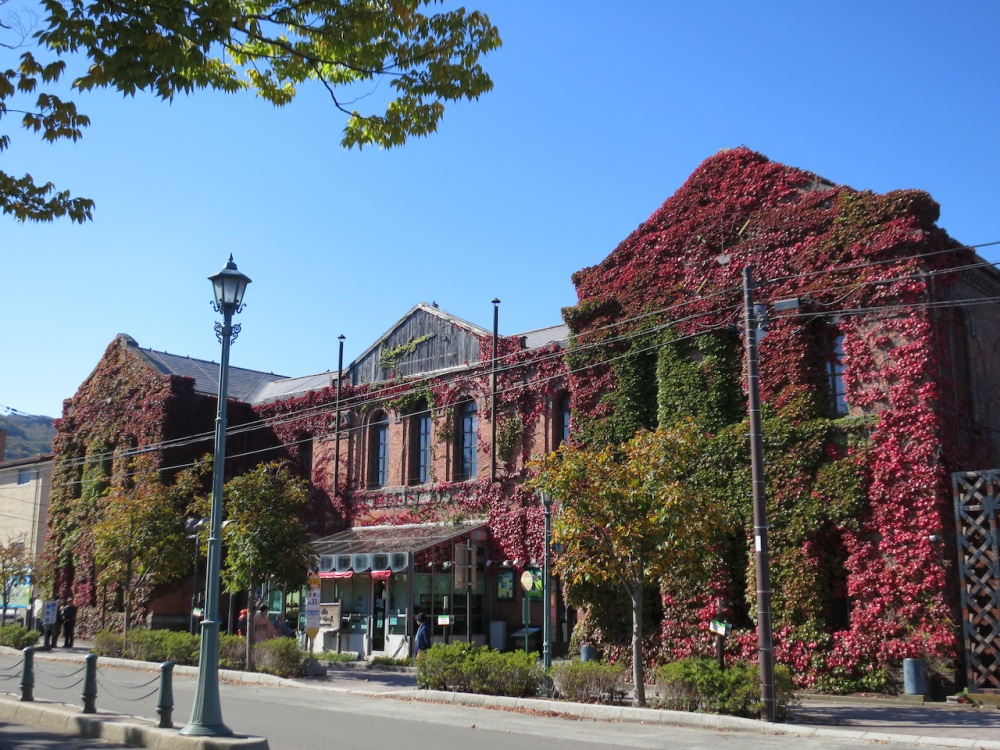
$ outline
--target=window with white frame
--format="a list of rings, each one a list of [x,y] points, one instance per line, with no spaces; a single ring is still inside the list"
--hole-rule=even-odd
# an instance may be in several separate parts
[[[456,425],[457,429],[455,473],[455,480],[459,482],[476,478],[478,467],[478,410],[475,400],[468,400],[459,404],[456,411]]]
[[[373,414],[369,423],[368,434],[368,489],[376,489],[384,487],[388,484],[389,454],[389,419],[387,414],[381,410]]]

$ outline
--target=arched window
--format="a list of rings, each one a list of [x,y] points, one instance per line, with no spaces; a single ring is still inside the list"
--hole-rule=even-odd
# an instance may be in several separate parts
[[[389,422],[388,415],[382,411],[377,411],[372,417],[369,423],[368,434],[368,488],[375,489],[386,486],[388,482],[389,452]]]
[[[431,414],[426,401],[422,399],[408,417],[409,445],[408,468],[408,484],[415,485],[429,482],[431,474],[432,435]]]
[[[475,401],[469,400],[458,405],[456,412],[456,444],[455,481],[463,481],[475,478],[477,474],[478,434],[478,427],[477,406]]]
[[[557,398],[554,420],[553,450],[557,448],[568,441],[570,428],[571,398],[569,392],[564,392]]]

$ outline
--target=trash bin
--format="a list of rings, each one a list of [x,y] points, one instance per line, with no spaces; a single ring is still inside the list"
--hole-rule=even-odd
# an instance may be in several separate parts
[[[927,664],[923,659],[909,659],[903,660],[904,695],[929,695],[931,691]]]
[[[581,649],[581,660],[586,662],[589,661],[597,661],[598,657],[597,648],[592,645],[584,645]]]

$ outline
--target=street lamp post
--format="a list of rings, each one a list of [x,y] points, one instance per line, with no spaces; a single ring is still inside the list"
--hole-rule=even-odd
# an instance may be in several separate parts
[[[552,496],[549,492],[541,491],[540,495],[544,510],[544,536],[543,569],[543,665],[546,670],[551,667],[551,534],[551,518]]]
[[[188,532],[187,538],[194,541],[194,559],[191,609],[190,616],[190,631],[192,635],[196,635],[196,620],[195,611],[197,607],[198,581],[199,543],[198,531],[206,525],[208,519],[200,518],[188,518],[186,524],[186,528]]]
[[[490,404],[491,416],[491,482],[497,482],[497,455],[496,450],[498,417],[497,410],[497,393],[498,389],[497,376],[498,348],[498,325],[499,305],[501,301],[495,297],[491,302],[493,306],[493,329],[491,371],[491,400]]]
[[[213,285],[215,295],[214,308],[223,315],[223,322],[215,324],[216,333],[222,347],[219,374],[219,384],[213,465],[213,478],[207,558],[205,606],[202,627],[198,680],[190,721],[181,731],[182,735],[205,736],[226,736],[233,733],[222,721],[218,682],[219,640],[219,616],[222,518],[222,499],[224,472],[229,356],[230,346],[240,332],[240,325],[232,325],[232,316],[242,310],[244,293],[251,280],[239,271],[230,254],[229,261],[221,271],[209,278]]]

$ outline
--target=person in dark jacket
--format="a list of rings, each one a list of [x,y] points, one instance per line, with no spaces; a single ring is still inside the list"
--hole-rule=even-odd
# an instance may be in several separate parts
[[[416,615],[416,620],[418,627],[415,637],[416,658],[423,652],[431,648],[431,639],[429,625],[425,615],[421,612]]]
[[[74,635],[77,612],[77,607],[71,598],[62,609],[62,622],[64,642],[63,645],[66,649],[74,646]]]

